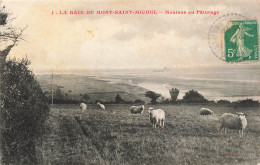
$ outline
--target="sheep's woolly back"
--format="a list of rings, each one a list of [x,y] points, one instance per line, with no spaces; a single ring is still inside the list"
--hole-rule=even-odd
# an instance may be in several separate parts
[[[87,105],[85,103],[81,103],[80,106],[81,111],[85,111],[87,109]]]
[[[212,115],[213,113],[213,111],[207,108],[201,108],[200,111],[200,115]]]
[[[247,125],[247,121],[244,115],[240,115],[228,113],[224,113],[221,117],[220,119],[221,127],[223,127],[231,129],[244,129]]]
[[[131,106],[130,109],[131,113],[143,113],[144,109],[144,105],[140,105],[142,106]]]
[[[165,112],[161,109],[151,110],[149,107],[150,118],[160,119],[161,121],[161,119],[165,120]]]

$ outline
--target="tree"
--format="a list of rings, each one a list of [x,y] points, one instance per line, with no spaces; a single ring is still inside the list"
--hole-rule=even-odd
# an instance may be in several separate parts
[[[183,101],[189,103],[203,103],[208,101],[201,95],[201,94],[194,90],[189,90],[191,91],[186,92],[184,96],[183,97]]]
[[[90,96],[86,93],[83,95],[81,95],[84,102],[86,103],[90,98]]]
[[[125,102],[118,93],[115,98],[115,102],[118,104],[119,103],[124,103]]]
[[[157,102],[156,100],[162,95],[157,93],[156,93],[152,91],[148,91],[145,93],[145,97],[147,97],[151,99],[151,103],[154,104],[158,103]]]
[[[169,90],[169,91],[171,98],[171,102],[174,103],[175,103],[178,97],[179,93],[180,90],[176,88],[173,88]]]
[[[1,140],[1,144],[3,156],[2,160],[4,164],[37,164],[38,162],[36,154],[36,146],[41,144],[41,138],[44,133],[45,128],[44,124],[48,117],[49,112],[48,101],[39,84],[35,78],[33,74],[28,68],[28,66],[30,63],[27,59],[23,59],[19,61],[15,59],[6,61],[6,67],[5,71],[2,76],[3,94],[1,99],[2,103],[1,114],[1,126],[2,124],[1,133],[2,137]]]
[[[64,87],[58,86],[55,91],[54,94],[54,99],[63,100],[65,96],[64,97],[62,90],[60,89]]]
[[[15,59],[11,60],[6,60],[11,50],[22,38],[23,31],[27,28],[20,29],[12,26],[11,22],[14,18],[10,18],[10,14],[6,12],[0,0],[0,53],[0,108],[1,112],[0,116],[1,134],[1,142],[2,164],[38,164],[36,153],[36,146],[41,144],[41,138],[45,129],[45,122],[48,117],[49,112],[48,101],[39,84],[36,80],[32,72],[28,68],[30,63],[26,58],[19,61]]]

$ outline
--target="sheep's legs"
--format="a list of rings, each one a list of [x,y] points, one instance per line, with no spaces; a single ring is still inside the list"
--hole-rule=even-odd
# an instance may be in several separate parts
[[[241,130],[239,130],[239,135],[242,139],[243,135],[243,129]]]
[[[159,126],[162,127],[162,120],[159,120]]]
[[[223,129],[222,131],[223,127],[220,127],[219,132],[220,135],[222,135]]]
[[[161,124],[163,125],[160,126],[164,127],[164,120],[161,120]]]

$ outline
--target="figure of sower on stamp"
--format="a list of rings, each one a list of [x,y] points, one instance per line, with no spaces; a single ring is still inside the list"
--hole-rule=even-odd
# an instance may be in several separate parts
[[[232,62],[253,61],[259,61],[258,46],[257,23],[256,20],[238,20],[236,21],[231,21],[232,25],[229,29],[225,31],[225,47],[226,61],[228,62]]]

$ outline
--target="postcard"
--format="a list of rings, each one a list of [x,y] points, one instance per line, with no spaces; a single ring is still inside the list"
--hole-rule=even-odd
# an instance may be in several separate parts
[[[179,165],[188,164],[260,164],[260,105],[259,23],[260,19],[260,1],[256,0],[243,1],[221,0],[136,0],[132,1],[122,0],[99,1],[89,0],[1,0],[0,5],[0,56],[1,150],[0,154],[1,164],[168,164]]]

